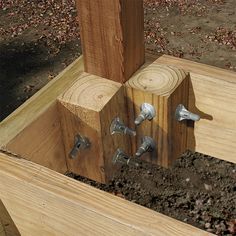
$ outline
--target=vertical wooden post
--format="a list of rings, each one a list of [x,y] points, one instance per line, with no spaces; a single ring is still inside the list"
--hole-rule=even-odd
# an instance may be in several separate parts
[[[127,153],[130,153],[130,146],[129,137],[124,135],[111,135],[110,130],[110,125],[115,117],[119,117],[127,124],[127,114],[124,87],[119,83],[96,76],[85,73],[83,73],[70,89],[69,89],[58,98],[58,106],[60,113],[62,130],[65,148],[67,164],[70,171],[100,182],[106,182],[112,177],[114,170],[112,162],[112,157],[117,149],[120,148]],[[78,134],[88,139],[91,145],[85,149],[80,148],[73,160],[69,154],[75,144],[75,136]]]
[[[144,52],[144,23],[143,0],[77,0],[77,5],[79,12],[79,19],[83,52],[86,72],[96,75],[122,83],[128,80],[131,75],[143,64],[145,59]]]
[[[140,112],[140,105],[145,102],[154,106],[156,111],[156,117],[151,121],[145,121],[136,128],[137,133],[136,140],[133,140],[132,145],[132,152],[135,153],[141,141],[141,137],[148,136],[155,140],[157,147],[157,153],[146,153],[143,157],[144,160],[167,167],[171,165],[175,159],[187,149],[187,129],[186,122],[179,122],[175,120],[175,110],[179,104],[184,104],[187,108],[188,102],[189,76],[185,71],[174,67],[161,65],[156,62],[138,71],[130,80],[126,82],[126,86],[128,102],[129,122],[129,126],[134,129],[135,128],[134,121]]]

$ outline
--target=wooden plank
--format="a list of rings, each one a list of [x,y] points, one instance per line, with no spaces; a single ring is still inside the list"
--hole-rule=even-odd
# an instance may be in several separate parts
[[[44,235],[61,235],[65,236],[80,235],[147,235],[168,236],[187,235],[202,236],[211,234],[148,209],[112,195],[101,191],[57,173],[48,169],[22,159],[16,159],[0,154],[0,196],[19,229],[22,236],[27,235]]]
[[[182,59],[167,56],[163,56],[158,59],[158,62],[166,65],[172,65],[190,72],[190,77],[189,106],[190,110],[201,115],[202,119],[198,122],[195,123],[194,129],[189,127],[188,148],[203,153],[228,161],[236,163],[235,148],[236,150],[236,99],[235,101],[236,93],[236,73],[234,72]]]
[[[119,82],[125,82],[144,62],[144,23],[143,0],[81,0],[77,0],[77,5],[79,12],[79,19],[81,34],[83,52],[85,63],[85,71],[89,73],[93,74]]]
[[[7,149],[14,153],[18,154],[21,157],[44,166],[64,174],[68,170],[65,156],[65,152],[61,128],[60,120],[57,108],[56,102],[48,108],[48,109],[35,120],[31,123],[21,132],[13,139],[6,145]]]
[[[20,236],[20,234],[16,226],[4,205],[3,204],[1,200],[0,201],[0,236]]]
[[[174,67],[161,65],[155,62],[147,66],[146,65],[141,69],[128,81],[126,83],[128,102],[129,117],[130,127],[135,128],[134,121],[140,112],[140,105],[145,102],[154,106],[156,111],[156,117],[151,121],[145,121],[140,125],[136,127],[137,135],[137,139],[132,142],[133,153],[135,153],[143,136],[147,136],[151,137],[156,141],[157,147],[157,155],[148,153],[142,158],[153,163],[157,163],[163,166],[167,167],[182,153],[186,150],[187,132],[186,122],[177,122],[175,119],[175,111],[179,103],[180,104],[184,104],[187,108],[188,98],[188,89],[189,83],[188,74],[181,70]]]
[[[105,182],[112,176],[114,168],[111,162],[112,157],[118,148],[121,148],[128,153],[130,148],[128,136],[119,135],[111,135],[109,130],[112,120],[116,117],[120,117],[124,122],[127,121],[127,116],[125,100],[124,89],[121,84],[96,76],[84,73],[79,78],[65,93],[60,96],[58,105],[60,112],[67,161],[69,170],[73,172],[100,182]],[[84,150],[80,150],[76,159],[72,159],[69,154],[74,145],[75,136],[79,134],[89,139],[91,146],[90,148]]]
[[[46,111],[49,107],[55,103],[57,97],[71,85],[78,77],[84,70],[82,57],[81,57],[75,61],[69,66],[61,73],[33,96],[29,99],[21,106],[13,112],[13,113],[0,123],[0,148],[6,148],[7,144],[21,132],[30,124]]]

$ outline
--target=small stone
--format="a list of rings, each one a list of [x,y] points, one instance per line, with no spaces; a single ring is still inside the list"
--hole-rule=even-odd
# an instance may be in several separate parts
[[[204,183],[204,186],[207,191],[212,191],[212,185],[209,185]]]
[[[205,228],[207,229],[211,228],[211,224],[208,222],[206,223],[205,224]]]
[[[186,182],[189,182],[190,180],[190,178],[186,178]]]

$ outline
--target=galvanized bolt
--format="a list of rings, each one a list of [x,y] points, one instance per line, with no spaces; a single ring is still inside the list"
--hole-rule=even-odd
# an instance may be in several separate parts
[[[113,164],[119,163],[122,164],[127,164],[128,161],[130,157],[120,149],[117,149],[117,150],[112,159]]]
[[[192,113],[185,108],[183,104],[179,104],[176,109],[175,116],[176,120],[180,121],[185,120],[199,121],[200,120],[200,116],[196,114]]]
[[[110,132],[112,135],[116,133],[125,134],[133,136],[136,136],[136,131],[131,129],[128,127],[124,125],[124,124],[119,117],[116,117],[112,122],[110,126]]]
[[[151,120],[156,116],[156,112],[154,107],[151,104],[147,103],[143,103],[140,108],[140,112],[141,111],[137,118],[135,120],[135,125],[140,125],[143,121],[147,120]]]
[[[117,150],[112,159],[112,163],[115,164],[120,163],[118,164],[133,166],[137,167],[139,166],[139,162],[138,164],[135,159],[129,156],[120,149],[117,149]]]
[[[85,149],[89,148],[91,144],[90,143],[88,139],[79,135],[76,135],[75,139],[75,143],[69,155],[72,159],[76,159],[77,156],[80,149]]]
[[[137,151],[135,155],[137,156],[135,157],[141,157],[144,153],[148,152],[152,152],[154,151],[156,147],[155,142],[151,137],[145,136],[144,136],[141,141],[141,144]]]

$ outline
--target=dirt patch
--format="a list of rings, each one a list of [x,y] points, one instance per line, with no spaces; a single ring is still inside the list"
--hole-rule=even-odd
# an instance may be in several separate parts
[[[25,101],[46,84],[80,55],[81,51],[78,24],[76,20],[77,14],[74,1],[67,0],[63,1],[46,1],[6,0],[0,1],[0,121],[12,112]]]
[[[120,172],[116,173],[112,181],[106,185],[97,183],[80,176],[68,175],[93,186],[154,210],[197,227],[219,235],[236,235],[236,164],[234,164],[220,160],[201,154],[188,151],[179,159],[175,163],[172,168],[167,169],[137,160],[140,166],[122,166]]]

